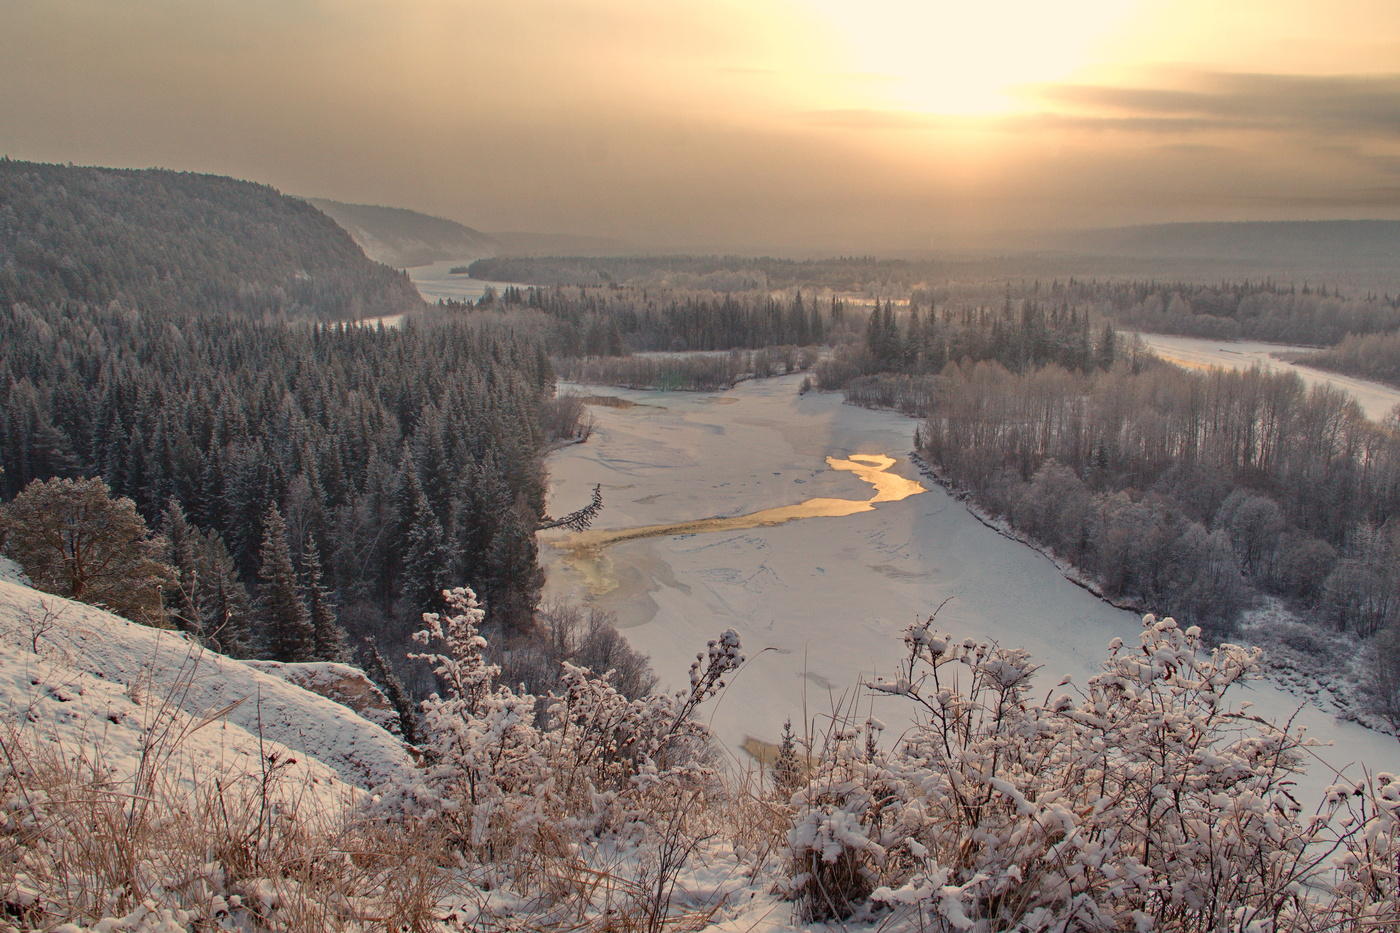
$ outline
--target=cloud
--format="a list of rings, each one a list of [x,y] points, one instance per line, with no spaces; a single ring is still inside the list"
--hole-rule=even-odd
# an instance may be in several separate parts
[[[1361,188],[1345,189],[1311,194],[1248,195],[1223,195],[1218,199],[1224,203],[1302,210],[1339,207],[1370,208],[1400,206],[1400,186],[1374,186]]]
[[[1343,135],[1400,140],[1400,74],[1362,75],[1316,75],[1261,73],[1192,72],[1176,87],[1125,87],[1079,84],[1042,84],[1023,89],[1032,97],[1054,107],[1091,111],[1077,116],[1086,127],[1099,120],[1111,129],[1120,120],[1166,120],[1160,124],[1165,132],[1191,125],[1180,121],[1196,120],[1199,125],[1327,137]]]

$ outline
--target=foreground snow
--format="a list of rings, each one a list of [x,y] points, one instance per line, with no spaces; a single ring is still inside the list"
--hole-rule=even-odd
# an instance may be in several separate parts
[[[19,732],[18,737],[77,758],[101,762],[117,781],[132,780],[156,749],[169,749],[174,756],[161,770],[193,787],[212,775],[235,778],[261,774],[270,761],[293,770],[294,784],[327,803],[340,801],[355,788],[367,788],[407,773],[412,759],[398,739],[339,704],[240,662],[204,649],[177,634],[132,623],[95,608],[6,582],[0,582],[0,713]]]
[[[1029,651],[1043,666],[1040,689],[1048,691],[1064,676],[1082,681],[1099,667],[1109,640],[1138,638],[1138,615],[1115,609],[1067,580],[1048,559],[982,525],[942,489],[843,517],[810,518],[770,527],[632,540],[607,546],[605,563],[591,581],[570,567],[557,547],[541,548],[548,573],[547,596],[588,599],[615,613],[631,644],[649,655],[667,686],[679,686],[695,644],[722,628],[739,630],[750,658],[711,713],[713,727],[743,767],[745,739],[774,742],[785,719],[820,733],[836,708],[885,721],[893,738],[908,721],[908,702],[855,689],[858,682],[891,672],[901,651],[900,634],[948,599],[937,624],[955,635],[986,638]],[[616,395],[654,407],[592,408],[596,428],[589,442],[551,454],[551,512],[565,511],[586,500],[594,483],[601,483],[606,506],[595,528],[614,529],[752,512],[817,497],[870,498],[870,488],[851,473],[829,469],[824,458],[884,454],[897,458],[891,470],[911,480],[919,476],[906,457],[914,424],[903,416],[845,406],[837,394],[797,394],[801,376],[744,383],[718,396],[587,388],[584,394]],[[1400,747],[1394,740],[1305,704],[1296,722],[1331,744],[1301,790],[1317,800],[1337,769],[1400,770]],[[1262,681],[1241,695],[1259,714],[1282,722],[1299,710],[1300,700]]]
[[[1301,362],[1289,362],[1288,358],[1315,352],[1315,348],[1249,341],[1234,341],[1143,333],[1137,333],[1153,353],[1169,361],[1190,369],[1217,367],[1229,369],[1245,370],[1258,366],[1270,371],[1297,374],[1309,387],[1323,383],[1342,390],[1355,397],[1368,418],[1379,421],[1385,419],[1400,401],[1400,389],[1382,384],[1310,367]]]

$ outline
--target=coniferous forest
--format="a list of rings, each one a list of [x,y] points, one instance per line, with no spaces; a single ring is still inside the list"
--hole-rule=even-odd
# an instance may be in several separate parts
[[[68,168],[9,162],[0,166],[3,185],[0,330],[0,499],[11,500],[36,479],[99,477],[169,541],[181,593],[168,593],[172,622],[230,653],[286,660],[341,659],[368,639],[401,666],[409,632],[455,580],[473,580],[501,630],[518,630],[533,613],[540,583],[533,533],[543,507],[542,452],[549,441],[541,409],[552,405],[553,372],[539,340],[485,316],[449,315],[396,330],[325,321],[421,305],[402,274],[367,261],[344,232],[308,205],[262,186],[210,176]],[[549,421],[566,434],[568,418]]]

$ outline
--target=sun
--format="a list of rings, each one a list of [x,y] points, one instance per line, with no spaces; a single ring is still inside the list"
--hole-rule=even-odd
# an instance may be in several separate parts
[[[1021,106],[1016,89],[1039,83],[1062,81],[1093,65],[1118,30],[1141,6],[1132,0],[893,0],[810,0],[804,6],[824,19],[844,72],[866,84],[872,105],[939,115],[988,116],[1013,112]]]

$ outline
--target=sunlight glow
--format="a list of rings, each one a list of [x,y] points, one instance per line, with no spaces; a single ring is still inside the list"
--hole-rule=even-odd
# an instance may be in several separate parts
[[[935,114],[975,116],[1005,114],[1020,109],[1016,89],[1023,85],[1064,80],[1094,64],[1111,39],[1142,6],[1135,0],[1064,0],[1055,4],[1044,0],[868,0],[857,4],[847,0],[809,0],[808,6],[825,18],[846,58],[841,67],[867,81],[877,98],[871,105]]]

